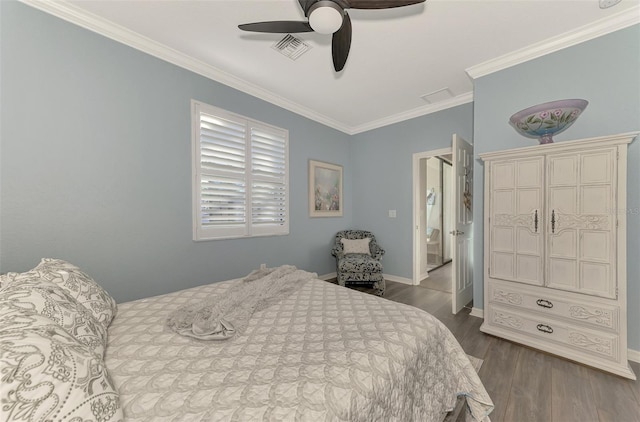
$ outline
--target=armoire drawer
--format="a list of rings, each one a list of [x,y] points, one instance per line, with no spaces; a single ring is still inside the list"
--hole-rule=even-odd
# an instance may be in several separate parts
[[[615,306],[608,306],[559,296],[554,290],[549,289],[503,283],[496,281],[490,281],[489,288],[489,300],[494,303],[504,304],[540,313],[552,317],[558,317],[592,326],[600,329],[605,328],[618,333],[619,321],[619,308]]]
[[[492,305],[489,310],[488,321],[491,325],[519,332],[542,340],[537,347],[542,350],[546,350],[554,353],[563,354],[554,349],[555,345],[567,347],[577,351],[584,352],[614,361],[618,360],[619,354],[619,337],[613,334],[595,331],[569,324],[561,320],[541,317],[533,312],[512,311],[507,307]]]

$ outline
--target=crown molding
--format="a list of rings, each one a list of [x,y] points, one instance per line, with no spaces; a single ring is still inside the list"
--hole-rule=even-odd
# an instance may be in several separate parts
[[[607,17],[551,38],[542,41],[482,63],[467,68],[466,72],[472,80],[528,61],[560,50],[607,34],[640,23],[640,6],[635,6]]]
[[[351,126],[336,120],[219,69],[119,25],[84,10],[64,0],[19,0],[23,3],[140,51],[230,87],[347,134],[353,135],[468,103],[473,101],[473,92],[467,92],[445,101],[413,109],[356,126]],[[466,69],[466,73],[473,79],[483,76],[606,34],[636,24],[640,22],[640,6],[635,6],[624,11],[583,27]]]
[[[473,102],[473,92],[470,91],[459,95],[447,100],[413,109],[363,124],[352,128],[349,134],[353,135],[407,120],[433,113],[468,103]]]
[[[354,127],[328,117],[298,103],[289,100],[263,88],[244,80],[178,51],[174,49],[82,9],[64,0],[19,0],[23,3],[37,9],[155,57],[273,104],[287,110],[347,134],[352,135],[384,126],[442,110],[473,101],[471,92],[460,95],[449,100],[404,112]]]
[[[64,0],[19,0],[25,4],[123,44],[180,67],[248,94],[347,134],[351,133],[351,128],[343,123],[316,112],[300,104],[282,97],[274,93],[192,57],[151,39],[75,6]]]

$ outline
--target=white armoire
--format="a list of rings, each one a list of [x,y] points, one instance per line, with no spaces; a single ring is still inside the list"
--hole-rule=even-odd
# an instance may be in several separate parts
[[[629,378],[636,379],[627,361],[626,193],[627,145],[637,136],[631,133],[535,146],[480,154],[485,163],[484,229],[484,321],[482,331]]]

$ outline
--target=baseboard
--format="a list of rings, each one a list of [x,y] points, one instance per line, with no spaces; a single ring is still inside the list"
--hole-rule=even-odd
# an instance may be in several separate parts
[[[323,275],[319,275],[318,278],[325,281],[337,278],[337,274],[336,272],[332,272],[332,273],[325,274]]]
[[[383,274],[385,280],[397,282],[410,285],[413,285],[413,280],[408,278],[401,277],[387,274]]]
[[[469,315],[480,318],[484,318],[484,313],[483,309],[473,307]]]

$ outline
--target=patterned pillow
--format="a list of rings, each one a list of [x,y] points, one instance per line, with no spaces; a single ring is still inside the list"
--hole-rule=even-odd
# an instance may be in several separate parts
[[[114,422],[124,420],[118,394],[104,364],[103,359],[96,355],[59,326],[44,316],[25,313],[20,316],[4,314],[0,319],[0,368],[4,368],[0,385],[0,420],[5,421],[89,421]]]
[[[78,267],[63,260],[44,258],[34,269],[26,273],[21,274],[15,278],[26,276],[28,279],[35,276],[41,279],[50,281],[64,288],[70,295],[91,312],[97,321],[102,324],[106,330],[117,312],[117,305],[114,299],[95,281]]]
[[[16,314],[21,313],[34,313],[43,315],[59,325],[75,338],[99,356],[103,358],[107,340],[106,328],[95,319],[92,313],[80,304],[61,287],[53,283],[40,280],[24,280],[16,282],[14,277],[13,282],[9,282],[0,293],[0,304],[3,309],[2,315],[11,311]]]
[[[340,240],[343,245],[343,254],[364,254],[371,255],[369,245],[372,238],[354,239],[346,239],[344,238]]]

